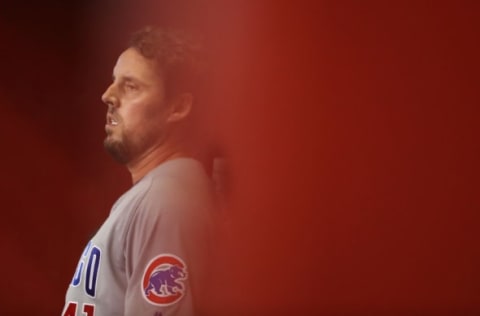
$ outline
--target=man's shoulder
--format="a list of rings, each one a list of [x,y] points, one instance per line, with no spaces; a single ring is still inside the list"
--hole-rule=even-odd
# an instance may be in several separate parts
[[[138,196],[140,197],[135,204],[131,204],[130,222],[135,226],[139,225],[143,227],[151,225],[156,222],[171,225],[177,223],[174,225],[185,227],[193,225],[201,226],[210,223],[213,212],[215,209],[213,186],[200,163],[189,160],[179,159],[165,165],[156,168],[136,185],[140,185]]]
[[[146,176],[142,185],[144,192],[144,202],[148,203],[153,201],[156,205],[183,205],[202,202],[210,199],[213,191],[213,185],[210,178],[205,171],[201,163],[196,160],[189,158],[180,158],[168,161],[154,169]]]
[[[196,160],[189,158],[179,158],[170,160],[158,166],[149,173],[146,177],[148,184],[149,190],[173,188],[178,189],[178,186],[183,187],[185,189],[197,186],[209,186],[211,182],[210,178],[206,173],[201,163]]]

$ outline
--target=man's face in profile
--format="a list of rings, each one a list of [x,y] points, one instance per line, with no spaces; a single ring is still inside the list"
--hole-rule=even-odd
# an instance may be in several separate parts
[[[104,141],[105,148],[117,161],[127,164],[135,161],[154,148],[162,144],[165,137],[165,129],[168,113],[168,106],[166,101],[164,80],[158,71],[154,60],[146,59],[134,48],[128,48],[119,57],[113,71],[113,82],[107,89],[102,97],[103,102],[108,105],[105,129],[107,136]]]

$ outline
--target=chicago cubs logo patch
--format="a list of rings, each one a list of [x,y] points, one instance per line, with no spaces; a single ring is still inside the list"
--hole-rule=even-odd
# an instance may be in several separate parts
[[[176,256],[169,254],[162,254],[150,261],[144,272],[142,283],[142,292],[144,297],[149,303],[160,306],[164,306],[173,304],[179,301],[184,296],[185,290],[185,286],[183,282],[187,279],[187,268],[183,260]]]

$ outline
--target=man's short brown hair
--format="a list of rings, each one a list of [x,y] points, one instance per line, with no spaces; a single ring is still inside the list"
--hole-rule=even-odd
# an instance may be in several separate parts
[[[200,91],[200,84],[204,83],[205,79],[206,62],[204,50],[199,39],[184,31],[157,27],[148,26],[133,35],[130,42],[130,47],[137,49],[145,58],[154,60],[158,63],[159,70],[164,77],[165,81],[167,97],[172,97],[180,93],[188,92],[193,94],[196,99]]]

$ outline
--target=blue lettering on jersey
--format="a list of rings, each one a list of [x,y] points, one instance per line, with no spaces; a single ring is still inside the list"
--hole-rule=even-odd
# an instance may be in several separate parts
[[[77,286],[80,284],[81,276],[83,268],[83,261],[80,261],[77,266],[77,268],[71,283],[72,286]]]
[[[85,261],[92,243],[90,240],[83,252],[78,264],[71,283],[72,286],[77,286],[79,285],[81,281],[81,277],[83,273],[83,269],[85,264]]]
[[[86,272],[86,279],[85,290],[88,295],[95,298],[96,282],[97,282],[99,263],[100,265],[101,252],[98,247],[94,246],[91,251]]]
[[[86,271],[84,289],[88,296],[95,297],[99,266],[100,266],[101,254],[101,250],[90,241],[87,245],[80,259],[73,277],[71,284],[73,286],[78,286],[81,282],[84,271]]]

